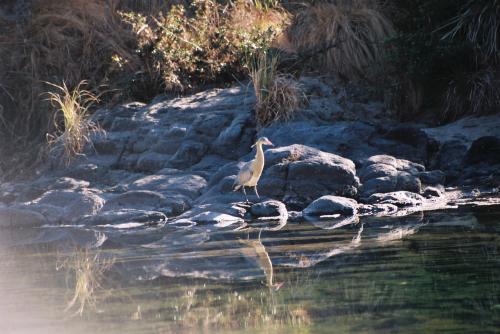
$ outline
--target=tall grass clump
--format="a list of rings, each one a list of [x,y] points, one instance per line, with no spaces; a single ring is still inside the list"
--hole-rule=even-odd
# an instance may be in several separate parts
[[[62,149],[61,154],[62,160],[68,165],[74,157],[82,153],[85,146],[91,142],[90,135],[94,132],[104,131],[90,119],[89,109],[93,104],[98,102],[98,97],[88,90],[82,89],[86,82],[82,80],[74,89],[70,90],[64,82],[61,86],[53,84],[49,84],[59,92],[47,92],[48,99],[56,111],[54,120],[55,132],[49,135],[49,143],[55,150]]]
[[[383,14],[374,1],[336,1],[332,3],[316,3],[297,13],[287,31],[288,38],[298,53],[306,57],[311,57],[318,70],[326,70],[338,75],[345,79],[351,80],[356,79],[370,79],[374,74],[374,69],[379,68],[384,60],[384,41],[394,33],[394,29],[390,20]]]
[[[41,140],[51,129],[51,120],[50,105],[44,101],[43,93],[47,90],[45,82],[65,82],[69,88],[75,87],[83,80],[87,80],[90,87],[97,88],[103,85],[109,85],[108,74],[112,62],[111,55],[116,54],[124,56],[133,51],[128,45],[133,35],[123,25],[116,14],[116,1],[82,0],[57,1],[52,0],[39,0],[32,3],[32,14],[27,22],[22,25],[12,23],[5,27],[6,32],[0,45],[0,56],[2,60],[0,67],[0,102],[4,107],[4,117],[6,121],[7,129],[15,137],[26,137],[26,141]]]
[[[101,293],[104,289],[102,285],[105,279],[105,274],[112,266],[114,262],[112,259],[102,259],[99,252],[95,253],[86,248],[82,250],[76,249],[74,254],[63,261],[58,265],[58,269],[66,269],[68,274],[67,278],[71,280],[70,286],[72,286],[72,296],[66,305],[65,312],[75,311],[71,315],[78,315],[82,316],[86,308],[95,309]]]
[[[481,0],[479,1],[469,1],[462,7],[457,15],[452,18],[438,30],[442,35],[441,39],[450,43],[461,42],[470,49],[471,58],[466,71],[462,73],[453,72],[449,81],[445,96],[442,119],[451,120],[467,115],[477,115],[497,112],[500,105],[500,69],[499,65],[500,37],[500,1],[496,0],[488,1]]]
[[[255,114],[257,122],[260,126],[267,126],[274,122],[290,120],[305,101],[305,96],[300,85],[291,75],[278,72],[279,55],[263,52],[256,56],[254,60],[250,65],[250,75],[253,85],[256,97]]]

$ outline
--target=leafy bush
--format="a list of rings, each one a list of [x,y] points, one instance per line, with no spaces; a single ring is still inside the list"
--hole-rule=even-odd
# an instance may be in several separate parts
[[[148,17],[135,13],[123,12],[122,17],[131,26],[137,37],[137,52],[130,58],[118,59],[117,65],[126,81],[131,83],[128,94],[135,98],[147,99],[163,91],[186,92],[211,83],[225,83],[230,82],[246,73],[245,60],[270,43],[278,33],[287,16],[283,10],[269,9],[264,12],[239,1],[233,5],[221,5],[211,0],[199,0],[194,2],[187,10],[184,6],[174,6],[166,13]],[[143,90],[144,82],[154,82],[158,86],[148,90]]]

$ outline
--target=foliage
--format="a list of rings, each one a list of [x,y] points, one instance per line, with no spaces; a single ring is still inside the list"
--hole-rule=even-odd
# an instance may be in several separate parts
[[[450,0],[406,0],[395,2],[397,13],[392,16],[399,33],[388,41],[388,61],[391,65],[392,70],[387,77],[389,102],[398,112],[402,119],[414,119],[425,109],[439,110],[435,117],[440,120],[452,120],[467,114],[481,114],[493,112],[499,94],[497,62],[498,54],[497,36],[500,11],[496,1],[476,1],[458,2]]]
[[[231,5],[223,5],[211,0],[197,0],[187,9],[183,6],[174,6],[166,13],[147,17],[136,13],[122,12],[122,18],[132,27],[137,39],[137,50],[131,58],[119,59],[120,74],[126,78],[132,76],[132,80],[125,79],[132,84],[128,93],[136,98],[149,98],[163,91],[186,92],[211,83],[230,82],[244,74],[245,59],[252,56],[256,51],[268,45],[276,36],[287,15],[281,10],[270,10],[265,13],[254,9],[241,2]],[[142,86],[144,81],[155,82],[157,86],[146,92],[152,96],[144,96]],[[140,66],[131,68],[123,65],[132,63]],[[237,22],[235,16],[244,19]],[[263,16],[267,24],[262,24]]]

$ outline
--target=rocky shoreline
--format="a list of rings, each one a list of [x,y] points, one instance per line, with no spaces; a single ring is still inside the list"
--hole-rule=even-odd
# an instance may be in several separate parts
[[[216,89],[176,99],[157,98],[150,104],[131,103],[97,112],[95,117],[107,134],[95,134],[91,146],[67,168],[60,165],[55,151],[52,158],[39,172],[39,177],[30,180],[1,183],[0,188],[0,227],[22,227],[67,224],[88,226],[105,225],[149,226],[167,224],[180,227],[202,225],[208,228],[240,228],[253,225],[277,230],[289,220],[305,219],[318,221],[322,228],[334,228],[357,222],[359,216],[402,215],[417,211],[437,209],[474,202],[500,204],[500,116],[468,118],[440,127],[430,128],[416,124],[400,124],[389,121],[383,106],[378,103],[353,102],[346,94],[317,79],[302,79],[310,104],[291,121],[258,130],[252,112],[255,97],[249,88],[241,86],[224,89]],[[267,136],[276,146],[265,151],[266,164],[259,186],[260,200],[250,195],[250,204],[244,202],[243,194],[232,191],[232,185],[240,166],[254,156],[250,146],[258,136]],[[363,115],[363,121],[359,121],[356,115]]]

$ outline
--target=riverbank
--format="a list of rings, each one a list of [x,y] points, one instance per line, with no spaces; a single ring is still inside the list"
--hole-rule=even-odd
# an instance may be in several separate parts
[[[38,170],[35,179],[3,183],[0,188],[0,213],[2,226],[17,227],[53,224],[73,224],[89,226],[112,224],[176,224],[180,226],[207,225],[239,228],[252,225],[256,220],[267,221],[274,226],[282,226],[289,219],[305,218],[323,221],[326,228],[353,223],[362,215],[400,215],[417,211],[449,207],[481,199],[483,203],[498,203],[500,180],[500,116],[465,118],[441,127],[428,128],[424,125],[394,122],[381,103],[360,101],[324,81],[314,78],[302,78],[301,82],[308,97],[308,104],[293,120],[259,129],[255,123],[253,113],[255,98],[251,89],[245,86],[211,90],[185,97],[172,99],[158,97],[150,104],[132,103],[98,111],[94,117],[106,132],[94,134],[91,145],[68,166],[61,164],[56,149],[47,163]],[[266,165],[259,186],[260,199],[250,195],[251,205],[245,203],[243,194],[231,191],[234,179],[242,163],[254,157],[250,146],[259,136],[267,136],[276,146],[265,151]]]

